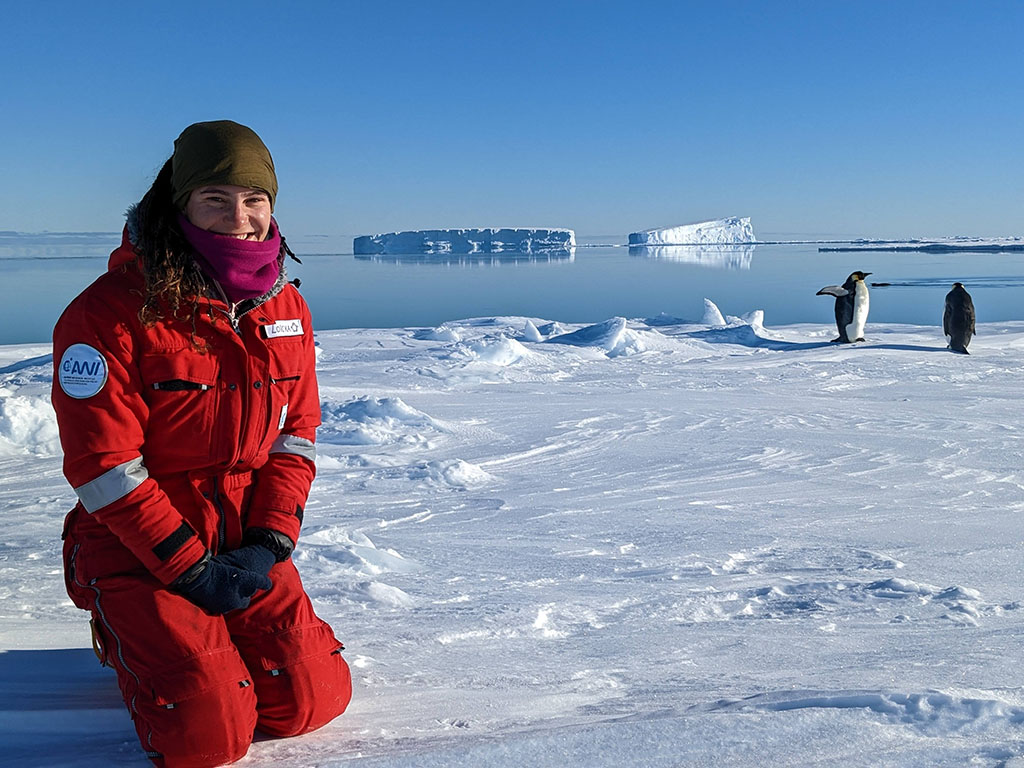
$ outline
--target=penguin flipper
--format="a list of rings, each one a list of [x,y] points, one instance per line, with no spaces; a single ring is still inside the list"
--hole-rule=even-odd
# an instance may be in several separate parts
[[[849,291],[841,286],[831,285],[822,288],[814,295],[828,295],[836,297],[843,297],[849,295]]]

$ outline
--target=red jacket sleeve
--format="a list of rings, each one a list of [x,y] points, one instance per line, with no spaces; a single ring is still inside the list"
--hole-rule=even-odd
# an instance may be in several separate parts
[[[205,547],[156,482],[149,477],[141,452],[150,412],[141,394],[137,342],[123,313],[132,311],[103,299],[107,298],[89,289],[69,305],[54,329],[54,378],[52,394],[64,456],[64,473],[87,513],[113,533],[161,582],[168,584],[204,555]]]
[[[315,448],[316,430],[321,420],[319,397],[315,366],[315,350],[311,317],[306,303],[299,298],[301,306],[300,314],[304,331],[297,362],[298,376],[287,390],[287,406],[285,419],[271,447],[266,463],[257,471],[255,488],[250,502],[247,525],[275,530],[285,534],[294,542],[298,540],[304,508],[315,473]]]

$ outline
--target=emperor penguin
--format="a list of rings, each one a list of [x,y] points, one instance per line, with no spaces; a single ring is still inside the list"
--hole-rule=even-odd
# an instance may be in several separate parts
[[[969,354],[967,348],[975,331],[975,310],[971,296],[960,282],[954,282],[951,291],[946,295],[943,319],[943,331],[947,338],[949,349],[965,354]]]
[[[835,317],[839,336],[833,342],[849,343],[865,340],[863,335],[869,309],[869,294],[868,287],[864,280],[870,273],[856,271],[851,273],[842,286],[827,286],[818,291],[816,295],[830,295],[835,297]]]

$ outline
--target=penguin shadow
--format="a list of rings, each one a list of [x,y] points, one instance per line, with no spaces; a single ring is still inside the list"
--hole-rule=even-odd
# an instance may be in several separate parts
[[[904,351],[917,351],[950,353],[952,352],[947,345],[939,347],[933,346],[904,344],[888,343],[873,343],[866,341],[864,342],[858,342],[855,344],[864,344],[872,349],[880,349]],[[954,352],[952,354],[961,354]]]
[[[830,348],[848,348],[864,347],[875,349],[906,351],[955,353],[946,346],[934,346],[879,342],[868,340],[855,342],[821,341],[798,342],[773,339],[758,336],[750,326],[734,327],[696,331],[682,335],[712,343],[721,343],[790,352]]]
[[[797,351],[817,349],[821,349],[839,345],[830,341],[796,342],[765,338],[757,335],[748,326],[739,328],[713,329],[692,332],[684,335],[710,343],[721,343],[782,351]]]

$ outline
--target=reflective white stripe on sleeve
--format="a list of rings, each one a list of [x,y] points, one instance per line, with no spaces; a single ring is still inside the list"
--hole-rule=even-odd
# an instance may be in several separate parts
[[[149,476],[142,458],[138,457],[113,468],[96,478],[74,489],[83,506],[90,514],[124,497],[144,482]]]
[[[311,461],[315,461],[316,455],[316,447],[312,441],[292,435],[281,434],[275,440],[268,453],[284,453],[296,455]]]

